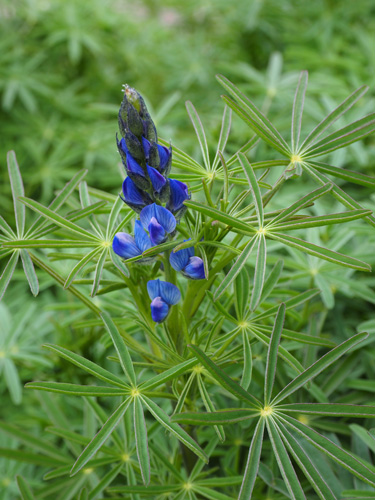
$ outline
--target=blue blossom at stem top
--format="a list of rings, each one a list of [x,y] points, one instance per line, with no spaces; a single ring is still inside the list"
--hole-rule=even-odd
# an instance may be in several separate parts
[[[170,263],[173,269],[182,273],[186,277],[192,279],[198,280],[206,278],[205,273],[203,260],[201,258],[194,255],[194,247],[188,247],[180,250],[176,252],[171,252],[170,257]]]
[[[151,312],[152,320],[158,323],[163,322],[168,315],[171,306],[177,304],[181,298],[181,294],[178,288],[174,284],[157,279],[155,280],[150,280],[147,284],[148,293],[152,301],[151,304]]]

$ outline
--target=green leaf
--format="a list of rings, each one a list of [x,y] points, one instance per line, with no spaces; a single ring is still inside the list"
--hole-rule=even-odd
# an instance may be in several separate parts
[[[110,257],[113,264],[120,272],[123,275],[128,278],[129,278],[130,275],[128,270],[122,259],[114,252],[112,246],[110,249]]]
[[[375,486],[375,473],[355,458],[349,453],[342,449],[324,436],[293,418],[283,415],[282,417],[278,416],[286,425],[306,439],[321,451],[343,467],[350,471],[354,475],[366,483]]]
[[[64,218],[48,208],[33,200],[28,198],[23,197],[19,197],[19,200],[27,206],[45,217],[64,229],[75,233],[85,239],[96,241],[100,241],[97,237],[68,220]]]
[[[368,337],[368,333],[360,333],[345,341],[327,353],[294,379],[286,386],[285,386],[273,400],[270,404],[274,405],[286,398],[315,377],[338,359],[350,349]]]
[[[331,403],[327,404],[309,403],[303,404],[287,404],[277,407],[277,411],[288,412],[294,412],[317,415],[337,416],[348,417],[371,418],[375,418],[375,406],[368,406],[348,404],[341,404]]]
[[[311,299],[320,293],[320,289],[312,289],[301,293],[285,301],[284,302],[287,309],[295,308],[299,305],[304,303]],[[252,323],[257,322],[264,319],[277,313],[279,306],[275,305],[264,312],[259,314],[252,318]]]
[[[278,352],[280,341],[284,323],[285,317],[286,306],[282,303],[279,308],[275,321],[271,338],[268,351],[267,358],[265,376],[264,395],[264,405],[267,407],[272,396],[272,392],[276,371]]]
[[[212,489],[201,485],[202,484],[195,484],[194,487],[194,491],[197,493],[210,500],[232,500],[233,497],[223,494]]]
[[[90,241],[68,240],[40,240],[28,239],[26,240],[15,240],[3,242],[2,245],[5,248],[14,249],[23,248],[27,249],[32,248],[82,248],[97,247],[99,242]]]
[[[129,388],[129,386],[120,378],[98,365],[87,359],[64,348],[54,345],[46,344],[42,347],[44,347],[56,353],[63,358],[70,362],[94,376],[99,379],[119,387],[123,389],[124,388]]]
[[[177,423],[171,422],[169,416],[155,403],[151,399],[146,396],[142,395],[141,398],[144,403],[147,407],[150,412],[158,422],[187,447],[206,463],[209,461],[207,457],[201,448]]]
[[[287,208],[279,213],[268,225],[268,227],[273,227],[273,226],[282,222],[304,208],[312,204],[315,200],[319,198],[328,192],[332,189],[332,183],[327,183],[319,188],[309,193],[300,199],[295,202]]]
[[[261,297],[264,283],[266,266],[266,259],[267,253],[266,246],[266,240],[264,234],[260,234],[258,240],[258,247],[257,256],[254,274],[254,283],[251,298],[250,304],[250,308],[253,312],[257,308],[260,302]]]
[[[106,240],[109,241],[113,238],[115,234],[114,230],[116,227],[116,222],[119,215],[123,207],[125,206],[123,201],[119,195],[113,205],[108,219],[106,231]]]
[[[307,164],[313,167],[317,170],[322,173],[331,175],[344,180],[350,182],[364,186],[374,188],[375,186],[375,178],[356,172],[342,168],[335,167],[321,162],[312,161],[308,160]]]
[[[100,249],[96,247],[90,252],[83,257],[73,268],[69,274],[65,282],[64,287],[64,288],[68,288],[72,283],[74,279],[81,269],[83,269],[88,262],[89,262],[99,253]]]
[[[206,138],[203,126],[198,114],[195,108],[191,102],[187,100],[186,104],[186,108],[189,116],[191,120],[197,136],[201,150],[204,163],[206,170],[210,171],[211,168],[210,163],[208,147]]]
[[[303,152],[303,158],[310,158],[326,154],[340,148],[344,147],[369,135],[375,130],[375,113],[371,113],[365,117],[350,124],[327,136]]]
[[[92,288],[91,293],[92,298],[96,295],[100,282],[107,255],[109,250],[107,247],[105,247],[99,257],[97,263],[95,270]]]
[[[267,236],[275,240],[319,258],[342,266],[363,271],[371,271],[371,266],[368,264],[352,257],[339,253],[292,236],[274,232],[267,232]]]
[[[12,255],[8,261],[0,278],[0,301],[4,295],[7,288],[12,277],[19,258],[19,253],[18,251],[14,251]]]
[[[88,495],[88,500],[93,500],[98,497],[99,493],[100,494],[111,484],[121,471],[121,470],[124,466],[124,463],[120,463],[109,471],[91,491]]]
[[[195,359],[190,359],[179,364],[155,376],[149,380],[141,384],[138,388],[141,392],[149,391],[160,385],[177,377],[187,372],[189,369],[194,367],[199,362]]]
[[[0,423],[0,430],[21,442],[24,443],[32,448],[52,457],[59,461],[64,461],[64,455],[60,450],[49,443],[44,441],[38,437],[33,436],[35,435],[30,434],[19,427],[12,424],[3,420]]]
[[[198,376],[197,381],[198,379],[198,386],[199,390],[202,400],[207,412],[214,412],[215,408],[213,403],[206,388],[201,376]],[[219,438],[222,442],[225,440],[225,436],[224,429],[220,426],[215,426],[215,430]]]
[[[25,274],[27,278],[31,291],[34,296],[37,296],[39,292],[39,284],[37,276],[35,272],[34,266],[29,254],[26,250],[22,249],[20,252],[22,262]]]
[[[85,448],[77,459],[70,472],[72,476],[81,470],[86,464],[97,452],[109,437],[116,427],[121,419],[124,415],[131,401],[131,398],[128,398],[120,404],[118,408],[115,411],[108,419],[95,436]]]
[[[100,201],[93,204],[86,208],[77,210],[73,212],[68,213],[65,217],[65,219],[74,222],[81,219],[85,218],[94,213],[106,205],[106,202]],[[59,228],[57,224],[52,223],[45,226],[42,224],[39,225],[43,227],[40,229],[36,229],[36,231],[32,233],[33,238],[40,238],[49,233]],[[93,243],[91,241],[91,246]]]
[[[2,230],[5,236],[11,239],[16,239],[17,237],[10,226],[8,224],[1,215],[0,218],[0,230]]]
[[[186,206],[206,215],[217,221],[222,222],[232,228],[237,229],[243,233],[249,235],[254,235],[257,231],[254,227],[212,207],[207,206],[201,203],[189,200],[184,202]]]
[[[124,372],[133,386],[136,386],[136,379],[133,364],[126,345],[124,341],[108,313],[102,312],[100,315],[107,330],[111,338],[119,358],[121,366]]]
[[[46,467],[58,466],[65,463],[65,458],[60,460],[53,458],[49,456],[44,456],[39,453],[26,452],[25,450],[17,450],[12,448],[8,448],[0,447],[0,456],[8,459],[23,463],[23,462],[28,463],[35,465]]]
[[[25,207],[19,200],[19,198],[25,196],[23,183],[22,178],[19,167],[17,162],[16,155],[14,151],[9,151],[7,154],[7,163],[10,182],[14,206],[15,217],[16,221],[17,233],[18,238],[22,238],[24,233],[25,225]]]
[[[64,187],[59,193],[48,207],[50,210],[54,211],[58,210],[67,199],[73,192],[81,181],[87,174],[88,170],[81,170],[75,174],[72,178]],[[25,237],[29,237],[31,234],[39,232],[46,226],[47,222],[45,219],[41,220],[41,217],[38,217],[33,223],[28,230]],[[101,202],[101,207],[103,204]],[[33,235],[36,236],[36,234]]]
[[[216,169],[221,159],[221,161],[224,166],[222,159],[222,153],[225,149],[229,135],[231,126],[231,117],[232,113],[231,109],[225,106],[223,114],[220,135],[218,143],[217,150],[213,163],[213,170],[217,170]],[[221,158],[220,156],[221,153]]]
[[[375,498],[375,492],[366,490],[362,491],[356,489],[354,490],[346,490],[342,492],[342,497],[343,499],[354,500],[370,500]]]
[[[251,127],[254,132],[262,138],[275,149],[285,156],[290,156],[290,150],[287,144],[275,127],[272,124],[247,97],[234,85],[231,82],[221,75],[217,75],[217,79],[222,86],[239,102],[241,106],[239,106],[233,101],[225,96],[222,96],[224,101]]]
[[[353,210],[349,212],[345,212],[332,214],[328,214],[323,216],[313,216],[291,221],[280,223],[274,226],[277,231],[280,231],[302,229],[337,224],[341,224],[368,216],[372,214],[371,210],[360,209],[362,210]]]
[[[356,380],[350,380],[346,381],[346,386],[350,388],[355,389],[362,391],[367,391],[373,393],[375,393],[375,385],[373,380],[368,380],[358,379]]]
[[[246,263],[254,247],[257,240],[257,236],[253,236],[253,238],[249,240],[245,247],[241,253],[237,258],[235,262],[232,267],[228,273],[217,288],[214,295],[215,302],[225,291],[229,287]]]
[[[134,397],[134,425],[135,435],[137,454],[139,462],[143,483],[148,487],[150,480],[150,459],[148,449],[148,440],[146,424],[143,411],[142,405],[139,397]]]
[[[265,281],[262,292],[260,303],[263,303],[273,290],[275,287],[281,275],[283,268],[283,262],[284,261],[280,260],[276,262],[276,263]]]
[[[306,138],[302,145],[301,144],[300,153],[302,153],[322,135],[333,123],[351,108],[356,101],[357,101],[368,91],[369,87],[365,85],[363,85],[355,91],[338,106],[326,117],[318,124]]]
[[[288,430],[285,426],[281,424],[278,429],[282,431],[281,436],[289,451],[299,466],[301,468],[321,500],[337,500],[337,498],[331,490],[326,482],[311,460],[308,454],[297,440]]]
[[[238,500],[247,500],[251,498],[258,472],[261,453],[264,433],[265,422],[265,418],[260,418],[254,432],[249,450],[246,466]]]
[[[267,428],[274,453],[281,473],[283,477],[291,499],[294,500],[306,500],[304,493],[288,454],[283,443],[276,426],[272,418],[267,418]]]
[[[180,484],[168,484],[162,486],[156,485],[158,486],[149,485],[151,486],[140,486],[136,485],[118,486],[108,488],[108,493],[117,493],[134,494],[138,493],[144,495],[142,496],[148,495],[156,497],[163,494],[169,493],[174,491],[178,491],[182,488]]]
[[[264,223],[264,214],[263,209],[262,198],[257,179],[251,166],[247,158],[243,153],[239,153],[238,157],[246,177],[253,197],[255,208],[259,226],[259,230],[263,227]]]
[[[249,388],[251,382],[252,376],[252,351],[248,333],[246,329],[243,329],[242,334],[243,343],[244,361],[243,371],[240,385],[246,390]]]
[[[16,477],[17,484],[21,497],[22,500],[35,500],[35,498],[33,494],[31,489],[26,481],[22,476],[18,475]]]
[[[292,120],[291,127],[291,146],[292,152],[297,152],[298,150],[301,129],[302,117],[304,106],[305,96],[308,80],[308,72],[303,70],[300,74],[299,80],[296,91],[293,104]]]
[[[193,345],[187,346],[192,350],[198,359],[211,374],[214,379],[219,384],[227,390],[237,398],[244,401],[253,408],[257,410],[261,408],[261,403],[253,396],[246,391],[238,384],[234,381],[227,375],[209,358],[197,347]]]
[[[111,396],[117,396],[129,394],[129,390],[111,387],[95,386],[53,382],[42,382],[35,381],[26,384],[25,387],[30,389],[45,390],[45,391],[80,396],[104,396],[102,397]]]
[[[203,413],[197,412],[190,412],[178,413],[172,416],[170,421],[191,425],[214,425],[231,424],[254,418],[259,417],[260,410],[246,409],[228,409]]]
[[[2,361],[5,381],[7,386],[10,393],[11,399],[13,403],[17,405],[21,403],[22,399],[22,387],[19,375],[15,364],[12,359],[4,357]]]
[[[244,266],[237,276],[234,282],[234,292],[236,313],[239,320],[243,319],[249,303],[250,291],[250,279],[245,267]]]

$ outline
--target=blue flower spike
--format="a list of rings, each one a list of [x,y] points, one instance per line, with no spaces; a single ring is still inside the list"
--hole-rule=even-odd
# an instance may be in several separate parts
[[[164,321],[168,315],[171,306],[177,304],[181,298],[181,294],[178,288],[171,283],[157,279],[155,280],[150,280],[147,284],[148,293],[152,301],[151,304],[151,314],[153,321],[160,323]]]
[[[176,271],[180,271],[184,276],[190,279],[199,280],[206,278],[203,261],[200,257],[194,256],[194,247],[188,247],[180,250],[176,252],[171,252],[170,257],[170,264]]]
[[[140,220],[143,226],[143,228],[149,231],[151,242],[154,246],[166,241],[168,234],[173,233],[176,227],[176,220],[172,213],[161,205],[157,205],[154,203],[143,208],[140,214]]]

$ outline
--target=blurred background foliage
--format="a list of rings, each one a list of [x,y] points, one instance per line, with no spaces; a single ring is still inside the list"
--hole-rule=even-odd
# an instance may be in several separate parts
[[[348,114],[348,120],[355,120],[373,110],[375,93],[375,4],[373,0],[315,0],[311,2],[303,0],[191,0],[187,2],[172,0],[92,0],[88,2],[73,0],[1,0],[0,6],[0,201],[2,216],[12,223],[12,205],[6,166],[6,151],[15,149],[28,196],[46,205],[57,191],[80,169],[88,168],[88,184],[116,194],[124,177],[115,141],[118,108],[122,98],[121,85],[126,82],[139,90],[145,98],[161,136],[194,157],[199,151],[195,135],[184,106],[186,99],[193,102],[204,124],[209,144],[216,145],[223,106],[220,100],[221,89],[213,77],[220,72],[239,86],[269,117],[285,138],[289,138],[290,115],[299,70],[309,70],[309,81],[302,133],[310,131],[323,117],[356,88],[363,84],[370,85],[370,91]],[[41,344],[46,341],[60,344],[105,363],[102,340],[94,344],[95,328],[87,335],[72,325],[80,319],[80,311],[75,316],[67,294],[55,287],[51,279],[40,275],[42,292],[36,307],[20,271],[0,307],[0,371],[1,418],[27,428],[44,428],[48,417],[35,409],[40,405],[37,394],[27,392],[22,401],[21,384],[43,373],[43,378],[59,379],[59,370],[70,370],[74,381],[75,370],[66,364],[54,366],[41,352]],[[322,297],[328,316],[325,329],[343,338],[352,333],[362,321],[371,334],[375,329],[371,316],[375,301],[373,273],[352,281],[353,287],[340,285],[340,276],[328,271]],[[375,172],[375,138],[371,137],[331,154],[330,163],[374,176]],[[6,460],[0,476],[0,499],[15,498],[15,462]],[[249,129],[235,117],[227,152],[234,152],[249,139]],[[366,207],[374,208],[375,196],[366,188],[345,184],[345,190]],[[351,254],[374,264],[374,252],[364,244],[351,250]],[[375,243],[372,227],[350,228],[356,231],[356,241]],[[251,151],[250,160],[272,158],[275,154],[262,143]],[[306,192],[307,178],[293,181],[293,192]],[[293,280],[293,260],[295,256],[291,252],[285,286]],[[276,202],[285,207],[291,189],[286,187]],[[323,229],[319,236],[323,242],[335,233],[336,229]],[[22,465],[18,470],[32,478],[34,465]],[[306,257],[306,281],[314,261]],[[71,406],[72,419],[80,420],[79,410]],[[350,304],[351,313],[345,322],[341,317]],[[333,293],[341,291],[340,301],[334,302]],[[330,211],[340,209],[331,201]],[[337,128],[346,124],[339,119]]]

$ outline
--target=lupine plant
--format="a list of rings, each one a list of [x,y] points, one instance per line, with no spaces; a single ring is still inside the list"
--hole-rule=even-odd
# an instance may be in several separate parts
[[[349,335],[328,329],[327,310],[333,306],[333,295],[348,274],[358,276],[358,286],[343,292],[358,297],[374,294],[359,277],[370,270],[375,256],[369,251],[367,264],[354,243],[360,230],[370,239],[375,226],[374,214],[342,188],[343,181],[374,190],[375,178],[326,163],[329,153],[365,138],[375,130],[375,112],[332,132],[328,131],[368,89],[360,87],[302,138],[302,120],[308,73],[301,72],[293,105],[290,137],[285,138],[267,118],[237,87],[221,75],[217,78],[227,93],[217,149],[207,143],[205,131],[192,102],[186,106],[197,136],[202,158],[195,158],[160,137],[140,92],[126,85],[118,117],[120,135],[116,139],[124,174],[122,192],[112,194],[85,184],[85,171],[78,172],[47,206],[26,197],[15,153],[8,153],[8,166],[15,211],[15,228],[1,217],[1,258],[6,262],[0,282],[0,291],[3,296],[20,258],[33,295],[40,291],[35,268],[47,274],[70,295],[64,309],[81,312],[79,318],[72,317],[70,326],[87,340],[74,350],[47,343],[45,380],[26,383],[27,392],[37,394],[45,415],[36,437],[19,424],[1,423],[0,430],[33,451],[1,447],[0,455],[35,465],[35,474],[30,477],[16,476],[21,498],[138,499],[304,499],[375,498],[375,468],[369,451],[375,449],[370,419],[375,417],[370,382],[362,379],[366,365],[361,346],[371,349],[371,331]],[[229,154],[232,111],[249,126],[248,140],[235,154]],[[296,186],[304,193],[287,201],[277,196],[286,188]],[[262,140],[266,144],[264,160],[253,162],[249,158]],[[347,209],[327,214],[323,201],[332,199]],[[349,395],[338,392],[348,370],[352,370]],[[26,230],[26,206],[35,217]],[[48,361],[59,368],[54,377]],[[350,434],[357,444],[351,450]]]

